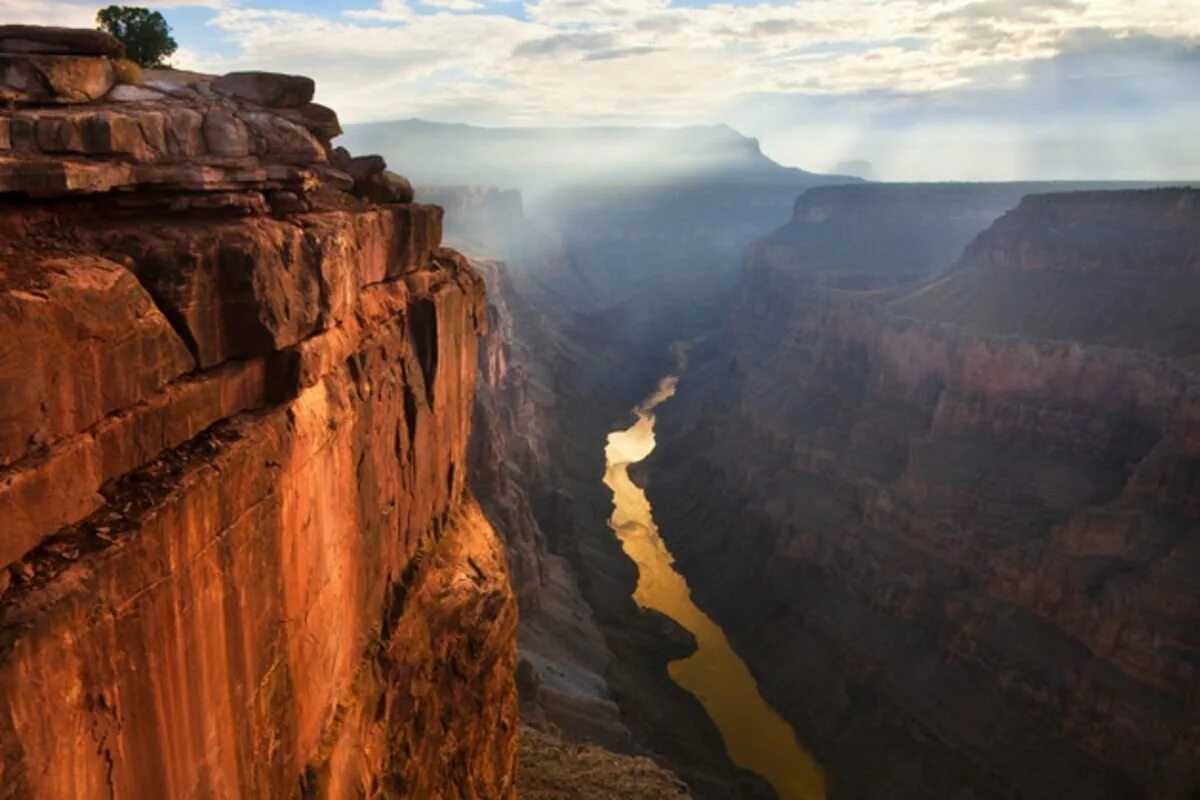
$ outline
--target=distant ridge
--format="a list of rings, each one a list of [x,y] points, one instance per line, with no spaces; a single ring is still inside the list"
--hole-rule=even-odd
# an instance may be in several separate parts
[[[354,152],[379,152],[418,184],[485,185],[519,189],[531,194],[571,184],[648,185],[686,181],[761,183],[794,186],[798,192],[811,186],[862,181],[852,176],[823,175],[781,165],[763,154],[757,140],[743,135],[727,125],[694,126],[670,128],[617,126],[489,128],[412,119],[348,125],[342,141]]]

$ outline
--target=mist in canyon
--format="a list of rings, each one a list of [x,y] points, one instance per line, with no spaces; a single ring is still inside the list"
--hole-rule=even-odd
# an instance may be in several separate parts
[[[870,40],[834,38],[848,11],[811,4],[543,3],[386,3],[340,10],[235,6],[180,13],[184,68],[127,66],[121,42],[89,27],[0,26],[0,439],[0,798],[410,798],[414,800],[1196,800],[1200,792],[1200,193],[1191,129],[1200,17],[1173,21],[1179,4],[1148,4],[1144,25],[1086,3],[954,3],[900,17],[860,9]]]
[[[448,239],[486,267],[494,329],[485,340],[476,426],[489,440],[473,457],[482,504],[509,543],[520,607],[521,712],[542,726],[621,751],[650,752],[701,797],[860,798],[995,797],[1188,797],[1198,784],[1192,642],[1198,621],[1190,572],[1197,464],[1188,443],[1196,355],[1198,194],[1184,182],[882,183],[795,170],[770,161],[755,141],[727,129],[537,131],[452,128],[410,121],[350,128],[346,140],[420,162],[417,196],[445,207]],[[496,185],[455,186],[460,164],[477,169]],[[610,137],[592,160],[555,160]],[[1131,731],[1162,730],[1158,745]],[[673,158],[659,160],[661,142],[671,141]]]

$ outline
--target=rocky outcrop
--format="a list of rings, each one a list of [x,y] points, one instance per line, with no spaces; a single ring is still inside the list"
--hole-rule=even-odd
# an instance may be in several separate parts
[[[684,784],[649,758],[618,755],[594,746],[571,744],[552,734],[530,728],[522,730],[518,779],[519,795],[525,800],[599,800],[603,798],[636,798],[640,800],[686,800],[691,797]]]
[[[315,92],[315,82],[306,76],[286,75],[256,71],[231,72],[213,80],[209,88],[215,93],[273,108],[292,108],[306,105],[311,102]]]
[[[136,91],[67,109],[33,104],[3,114],[12,146],[0,164],[0,231],[0,506],[7,523],[0,541],[0,784],[3,797],[513,797],[517,733],[514,646],[517,614],[503,548],[465,486],[479,335],[487,323],[482,281],[463,257],[440,246],[441,209],[407,203],[376,204],[342,191],[354,182],[334,167],[320,135],[238,92],[229,100],[212,77],[165,73],[150,76]]]
[[[1146,297],[1166,297],[1159,280],[1193,272],[1195,190],[1058,195],[1028,199],[969,246],[958,267],[909,295],[824,289],[812,281],[813,263],[752,259],[724,333],[698,348],[675,401],[662,410],[649,490],[660,526],[702,604],[723,623],[770,698],[854,795],[871,798],[1190,798],[1200,786],[1200,674],[1196,666],[1200,619],[1196,542],[1200,469],[1196,410],[1200,384],[1183,359],[1164,360],[1159,333],[1121,337],[1121,326],[1092,338],[1082,326],[1052,331],[1030,321],[1028,308],[1002,304],[984,277],[1033,271],[1060,278],[1041,287],[1048,319],[1096,318],[1091,287],[1116,275],[1133,276]],[[1148,244],[1115,252],[1103,244],[1127,225]],[[1174,328],[1170,354],[1193,353],[1200,339]],[[1195,319],[1197,293],[1172,298]],[[986,313],[996,301],[1009,313]]]
[[[17,108],[0,118],[0,191],[44,197],[117,191],[114,201],[125,204],[163,200],[161,192],[206,192],[208,197],[172,196],[173,202],[214,202],[211,192],[236,192],[248,206],[311,191],[321,183],[346,186],[351,179],[329,165],[328,143],[340,130],[334,112],[311,102],[312,81],[291,76],[273,76],[263,73],[238,73],[220,78],[170,70],[146,70],[140,86],[115,85],[111,60],[103,55],[7,53],[0,38],[0,60],[5,66],[0,95]],[[152,186],[162,191],[157,194],[145,191]]]
[[[109,34],[99,31],[19,25],[0,25],[0,99],[10,105],[47,103],[58,104],[86,103],[97,100],[110,90],[116,81],[116,73],[110,57],[123,53],[122,44]]]
[[[106,32],[99,30],[13,24],[0,25],[0,53],[43,53],[84,56],[103,56],[116,57],[121,55],[124,49],[122,44],[114,37]]]

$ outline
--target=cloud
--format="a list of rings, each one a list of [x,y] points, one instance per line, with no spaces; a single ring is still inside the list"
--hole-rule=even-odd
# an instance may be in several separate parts
[[[657,48],[650,46],[640,46],[636,47],[630,47],[611,49],[593,53],[587,56],[587,60],[593,61],[619,59],[647,55],[654,53],[662,52],[661,48]]]
[[[812,95],[780,93],[746,96],[731,103],[724,113],[760,136],[767,154],[787,162],[820,166],[856,159],[871,160],[881,178],[888,180],[1062,178],[1099,178],[1181,180],[1200,178],[1200,138],[1192,133],[1200,127],[1200,42],[1187,38],[1118,35],[1090,29],[1065,36],[1060,53],[1001,68],[957,87],[929,92],[910,93],[881,90],[863,93]]]
[[[178,32],[181,66],[214,71],[256,67],[313,75],[320,99],[338,108],[345,121],[423,116],[481,124],[687,123],[749,120],[766,144],[779,141],[790,159],[803,165],[803,139],[814,132],[843,148],[863,130],[916,131],[920,114],[954,126],[1003,119],[1005,126],[1050,126],[1056,113],[1064,126],[1086,120],[1118,121],[1133,108],[1144,125],[1160,125],[1156,112],[1199,100],[1190,64],[1200,40],[1200,15],[1181,14],[1178,0],[942,0],[846,0],[673,2],[660,0],[381,0],[371,8],[338,12],[323,6],[308,12],[261,8],[267,0],[241,0],[215,10],[206,29],[208,39],[229,45],[218,52]],[[0,10],[36,8],[32,0],[0,0]],[[830,153],[826,163],[862,157],[859,152]],[[871,155],[884,176],[895,161]],[[760,102],[782,109],[764,114]]]
[[[793,34],[803,31],[816,31],[824,29],[794,18],[774,18],[756,21],[751,25],[749,34],[752,38]]]
[[[607,33],[563,33],[544,38],[522,42],[513,49],[513,56],[518,57],[533,57],[558,55],[568,53],[587,53],[612,47],[616,37]]]
[[[378,8],[370,9],[357,9],[347,10],[344,14],[347,18],[357,20],[373,20],[393,22],[399,22],[411,20],[415,15],[412,9],[405,0],[380,0]]]
[[[1043,22],[1058,12],[1079,12],[1085,10],[1087,6],[1076,0],[989,0],[973,0],[965,4],[936,15],[934,19],[940,21],[954,21],[958,20],[979,21],[983,20],[990,21]]]
[[[422,5],[433,8],[464,12],[477,10],[485,8],[483,3],[472,0],[421,0]]]

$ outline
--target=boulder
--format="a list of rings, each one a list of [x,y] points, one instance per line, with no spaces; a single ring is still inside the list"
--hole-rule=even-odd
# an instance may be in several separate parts
[[[407,179],[386,169],[386,163],[380,155],[371,155],[349,158],[344,149],[339,148],[332,154],[332,163],[336,166],[344,164],[344,170],[354,181],[353,194],[376,203],[412,203],[414,198],[414,190]]]
[[[279,109],[279,115],[298,125],[307,129],[319,140],[326,143],[340,135],[342,131],[336,112],[326,106],[315,103],[309,103],[297,108]]]
[[[306,129],[289,121],[274,113],[262,111],[250,111],[244,110],[239,112],[238,116],[245,124],[253,141],[255,154],[262,156],[269,155],[278,160],[305,163],[323,162],[326,157],[324,148],[320,144]]]
[[[342,170],[335,167],[324,165],[317,165],[316,170],[322,185],[331,188],[344,192],[351,192],[354,187],[354,180]]]
[[[204,141],[208,152],[214,155],[226,157],[241,157],[249,154],[251,148],[249,136],[245,124],[231,113],[219,110],[215,110],[205,114],[202,128]]]
[[[381,173],[386,169],[386,162],[380,155],[365,155],[351,158],[343,169],[357,182],[366,179],[376,174]]]
[[[274,108],[296,108],[310,103],[315,92],[315,85],[312,79],[305,76],[253,71],[229,73],[214,80],[210,89],[219,94],[248,101],[261,105]]]
[[[355,193],[364,198],[376,203],[411,203],[414,199],[414,191],[412,185],[406,178],[388,170],[384,170],[355,183]]]
[[[20,103],[85,103],[97,100],[109,92],[115,82],[112,62],[107,57],[46,54],[33,54],[25,55],[0,53],[0,101]]]
[[[348,171],[353,158],[346,148],[340,146],[332,149],[329,155],[329,162],[340,171],[344,172]]]
[[[0,53],[34,53],[106,56],[121,56],[125,49],[119,40],[106,32],[93,29],[37,26],[27,25],[0,25]]]

